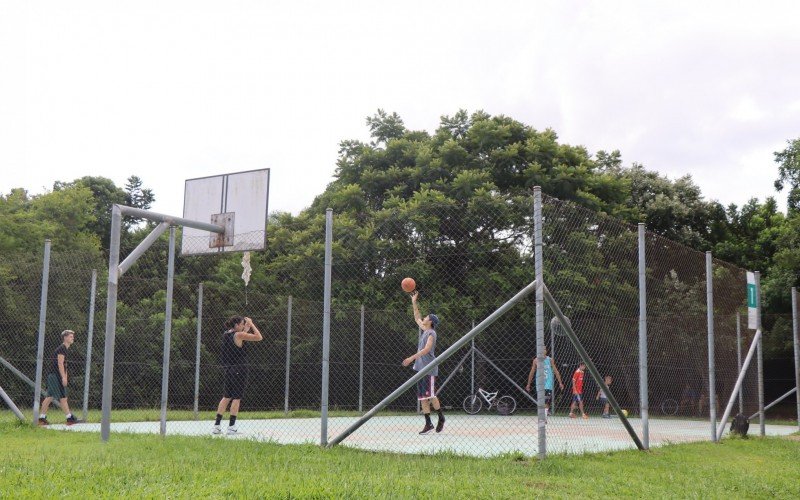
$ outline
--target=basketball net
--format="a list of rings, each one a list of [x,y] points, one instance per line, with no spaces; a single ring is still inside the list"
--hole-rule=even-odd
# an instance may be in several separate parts
[[[247,287],[249,283],[252,270],[250,263],[250,259],[251,255],[249,251],[245,251],[243,254],[241,263],[243,268],[243,272],[241,276],[245,284],[245,300],[247,305]]]

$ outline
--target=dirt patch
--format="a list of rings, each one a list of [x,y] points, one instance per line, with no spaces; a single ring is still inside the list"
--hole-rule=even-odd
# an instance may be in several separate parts
[[[796,441],[800,441],[800,435],[787,435],[789,436],[785,436],[785,438],[791,440]]]

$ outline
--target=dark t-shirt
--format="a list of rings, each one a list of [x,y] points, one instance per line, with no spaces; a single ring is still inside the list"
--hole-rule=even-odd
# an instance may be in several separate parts
[[[54,373],[60,377],[61,375],[59,370],[58,359],[58,355],[60,354],[64,356],[64,369],[67,374],[68,372],[67,363],[67,359],[68,349],[63,343],[53,352],[52,360],[49,373]]]
[[[242,366],[247,364],[247,359],[243,344],[240,348],[235,343],[235,331],[226,331],[223,335],[223,340],[221,352],[221,362],[226,368],[234,366]]]

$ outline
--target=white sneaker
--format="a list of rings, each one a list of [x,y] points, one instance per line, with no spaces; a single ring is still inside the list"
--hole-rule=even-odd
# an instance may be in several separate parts
[[[227,429],[226,434],[229,435],[238,435],[238,430],[236,426],[229,426]]]
[[[212,428],[212,434],[217,435],[221,434],[222,433],[221,426],[219,425],[214,425]]]

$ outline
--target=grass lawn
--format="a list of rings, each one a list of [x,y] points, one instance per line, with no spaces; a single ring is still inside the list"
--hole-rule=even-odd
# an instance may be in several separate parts
[[[167,497],[435,497],[439,498],[472,497],[520,498],[581,496],[586,497],[689,497],[800,498],[800,440],[783,438],[725,439],[721,444],[701,443],[666,446],[647,453],[629,451],[578,456],[552,456],[543,461],[515,455],[492,459],[465,458],[450,455],[414,456],[365,452],[338,447],[327,450],[314,446],[285,446],[240,440],[169,436],[115,434],[109,443],[101,443],[97,434],[59,432],[25,426],[5,412],[0,413],[0,497],[102,496]]]

